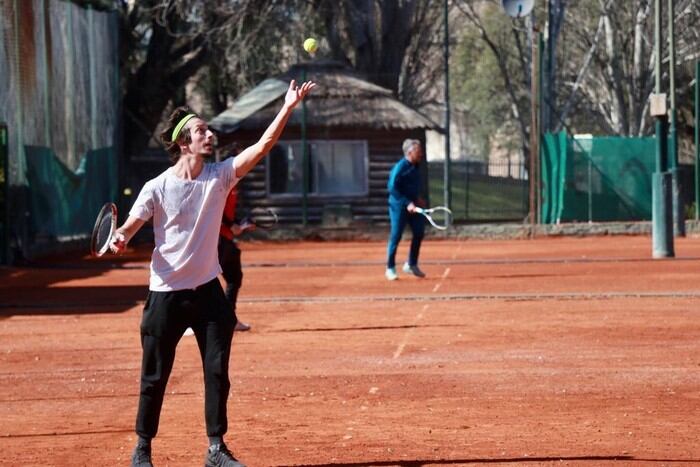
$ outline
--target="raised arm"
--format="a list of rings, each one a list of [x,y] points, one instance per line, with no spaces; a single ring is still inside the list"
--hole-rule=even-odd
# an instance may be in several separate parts
[[[284,105],[275,118],[263,134],[259,141],[244,150],[237,156],[234,159],[236,174],[238,178],[244,177],[272,148],[276,144],[294,108],[316,85],[314,82],[310,81],[305,82],[297,88],[295,80],[292,80],[286,93]]]

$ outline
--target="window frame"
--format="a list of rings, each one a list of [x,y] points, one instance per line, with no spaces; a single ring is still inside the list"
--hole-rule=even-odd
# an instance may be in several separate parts
[[[363,153],[362,157],[365,169],[365,177],[363,181],[364,187],[363,191],[344,193],[340,194],[336,193],[320,193],[313,191],[307,191],[307,197],[320,199],[341,198],[360,198],[369,196],[370,189],[369,184],[370,167],[369,160],[369,145],[367,140],[351,139],[307,139],[306,141],[309,158],[309,173],[311,174],[316,163],[310,150],[310,146],[315,143],[329,144],[334,145],[337,143],[349,143],[361,146]],[[270,190],[271,183],[270,165],[269,160],[266,156],[265,190],[267,198],[284,199],[303,198],[303,191],[299,193],[272,193]],[[284,145],[288,147],[295,144],[302,145],[302,139],[294,139],[292,140],[279,140],[275,145]]]

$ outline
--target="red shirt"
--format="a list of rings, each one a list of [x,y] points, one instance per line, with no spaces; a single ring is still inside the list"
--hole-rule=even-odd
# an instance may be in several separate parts
[[[229,193],[224,208],[222,221],[220,229],[220,236],[221,236],[229,240],[233,240],[234,236],[230,229],[231,225],[235,223],[235,216],[237,201],[237,189],[232,189]]]

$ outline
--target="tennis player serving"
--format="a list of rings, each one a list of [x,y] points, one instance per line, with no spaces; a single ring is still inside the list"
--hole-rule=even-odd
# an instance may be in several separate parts
[[[139,440],[132,456],[132,467],[151,467],[151,440],[156,436],[166,385],[174,362],[176,347],[185,330],[190,326],[195,333],[202,360],[205,390],[205,420],[209,445],[205,460],[205,466],[239,467],[243,465],[233,455],[224,442],[223,437],[227,430],[227,400],[230,387],[228,372],[231,343],[237,319],[225,297],[217,276],[221,272],[217,251],[218,238],[224,206],[229,192],[270,150],[278,140],[294,108],[316,85],[312,82],[305,82],[299,86],[292,80],[285,96],[282,108],[257,143],[245,149],[237,156],[218,163],[205,163],[213,154],[214,136],[203,119],[183,108],[178,108],[172,113],[161,136],[175,164],[144,185],[123,225],[117,229],[110,247],[114,253],[123,252],[129,241],[148,219],[152,219],[155,241],[150,268],[150,283],[141,324],[142,364],[139,402],[135,428]]]

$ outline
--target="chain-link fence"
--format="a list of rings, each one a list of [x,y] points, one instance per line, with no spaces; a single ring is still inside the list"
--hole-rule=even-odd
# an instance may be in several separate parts
[[[528,213],[528,197],[529,183],[525,166],[522,162],[508,161],[451,161],[451,205],[454,221],[458,223],[523,221]],[[430,162],[428,166],[429,176],[430,205],[444,205],[444,162]]]

